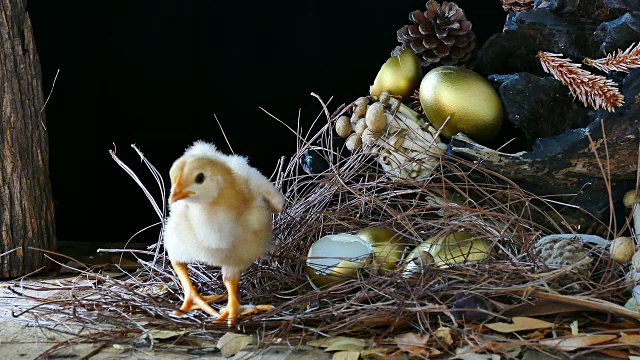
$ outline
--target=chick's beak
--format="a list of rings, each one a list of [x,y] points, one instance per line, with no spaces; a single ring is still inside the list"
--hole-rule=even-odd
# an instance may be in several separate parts
[[[169,200],[169,204],[171,204],[179,200],[185,199],[186,198],[193,194],[193,192],[191,191],[186,191],[183,186],[181,182],[182,172],[180,172],[177,177],[176,182],[171,191],[170,199]]]

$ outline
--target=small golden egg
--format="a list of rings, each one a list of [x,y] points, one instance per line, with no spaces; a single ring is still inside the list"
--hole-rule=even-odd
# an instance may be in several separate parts
[[[392,95],[401,96],[404,102],[409,98],[419,86],[422,78],[422,69],[420,61],[417,55],[410,49],[405,49],[399,55],[390,57],[381,68],[376,77],[370,91],[371,95],[378,96],[387,90]]]
[[[420,102],[431,124],[438,129],[443,125],[446,119],[451,117],[440,133],[445,137],[449,138],[461,131],[477,142],[487,142],[493,140],[501,129],[503,118],[503,107],[500,97],[488,80],[471,70],[456,66],[440,66],[428,72],[421,81],[419,92]]]

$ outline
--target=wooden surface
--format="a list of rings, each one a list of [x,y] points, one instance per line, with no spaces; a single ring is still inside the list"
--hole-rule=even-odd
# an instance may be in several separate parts
[[[55,237],[54,208],[48,168],[48,144],[45,118],[43,113],[44,99],[41,82],[41,70],[30,22],[26,9],[26,0],[0,0],[0,278],[15,277],[36,271],[45,265],[45,257],[41,251],[35,251],[29,248],[55,249]]]

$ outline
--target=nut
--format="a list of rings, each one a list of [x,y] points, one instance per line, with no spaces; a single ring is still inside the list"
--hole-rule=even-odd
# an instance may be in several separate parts
[[[349,117],[345,116],[340,116],[337,120],[335,126],[336,132],[340,137],[345,138],[349,136],[352,131],[352,127],[351,122]]]
[[[367,127],[366,121],[363,117],[356,122],[355,128],[354,126],[355,132],[355,133],[361,136],[363,136],[362,135]]]
[[[635,190],[631,190],[626,193],[625,194],[623,200],[624,206],[627,208],[632,208],[634,204],[640,202],[640,197],[637,196]]]
[[[360,148],[362,144],[362,140],[361,136],[356,133],[352,133],[347,139],[345,144],[346,148],[352,152]]]
[[[634,255],[635,251],[635,242],[629,237],[618,237],[611,241],[610,250],[611,258],[615,261],[620,264],[625,264],[631,260]]]
[[[380,133],[386,129],[387,123],[387,118],[385,114],[385,110],[384,105],[379,102],[377,102],[369,106],[365,116],[367,126],[372,132],[376,133]]]

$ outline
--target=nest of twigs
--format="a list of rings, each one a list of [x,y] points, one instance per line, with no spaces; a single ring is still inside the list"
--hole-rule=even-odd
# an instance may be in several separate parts
[[[290,159],[279,163],[276,182],[286,195],[287,204],[283,213],[274,219],[275,240],[271,254],[257,261],[242,277],[240,292],[243,303],[275,305],[275,311],[239,319],[238,328],[258,334],[264,344],[284,340],[293,346],[314,338],[342,335],[380,341],[399,332],[429,333],[444,326],[453,330],[460,343],[477,344],[478,326],[466,326],[462,315],[467,309],[456,303],[462,293],[483,301],[481,321],[498,321],[519,314],[533,314],[539,301],[565,303],[571,311],[570,299],[583,299],[577,310],[599,310],[597,304],[610,303],[613,315],[621,315],[614,305],[624,303],[629,295],[624,282],[624,269],[611,261],[602,251],[593,250],[589,274],[568,285],[563,279],[572,268],[550,269],[536,259],[533,244],[544,235],[571,232],[556,211],[558,205],[526,192],[499,174],[485,172],[481,165],[446,156],[429,180],[417,182],[393,180],[382,171],[364,148],[352,154],[334,147],[333,121],[344,108],[330,116],[325,108],[326,124],[315,134],[304,139],[297,130],[298,150]],[[30,290],[59,290],[61,295],[35,306],[12,306],[12,314],[46,327],[60,329],[59,322],[81,324],[85,330],[79,337],[82,341],[107,341],[147,344],[152,330],[180,330],[194,337],[213,337],[228,330],[225,325],[214,325],[206,313],[194,312],[179,317],[172,314],[181,304],[182,290],[163,250],[161,238],[139,261],[143,267],[118,278],[83,270],[84,282],[34,285]],[[463,230],[491,240],[492,255],[484,262],[459,264],[446,268],[426,267],[420,275],[405,278],[400,270],[382,275],[363,273],[359,277],[323,290],[314,290],[305,274],[305,258],[311,244],[324,235],[355,232],[372,225],[393,228],[416,245],[435,234]],[[189,266],[192,279],[204,294],[225,292],[218,269],[195,264]],[[319,174],[306,174],[299,165],[308,150],[315,150],[329,162],[329,170]],[[164,206],[157,205],[158,215],[164,216]],[[147,162],[156,177],[163,177]],[[224,306],[224,300],[214,306]]]

